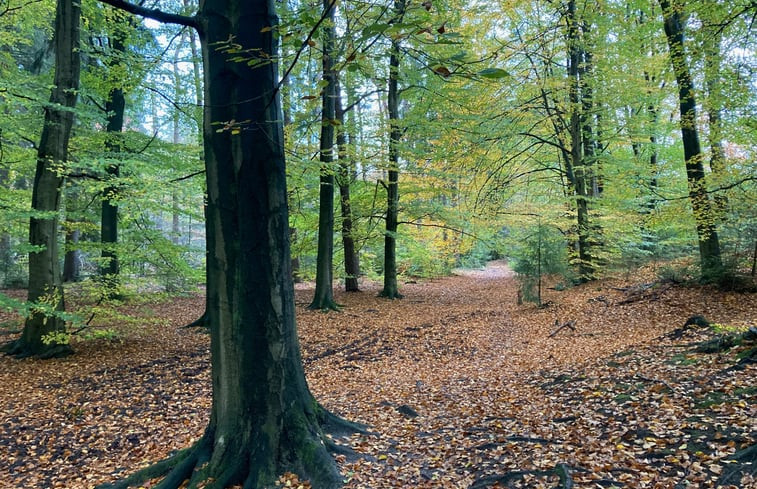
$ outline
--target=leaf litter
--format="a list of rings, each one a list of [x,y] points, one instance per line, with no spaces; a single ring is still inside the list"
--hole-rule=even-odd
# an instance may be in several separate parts
[[[362,455],[356,461],[337,456],[346,488],[625,487],[630,488],[757,487],[754,464],[757,404],[754,362],[744,361],[748,343],[708,354],[696,352],[697,343],[724,335],[723,329],[695,328],[673,335],[693,314],[738,331],[755,325],[756,295],[720,292],[707,287],[662,286],[657,293],[627,300],[645,277],[608,279],[564,290],[546,290],[544,308],[516,304],[517,281],[501,263],[483,270],[402,285],[403,300],[378,299],[378,284],[364,284],[362,293],[335,292],[343,311],[326,313],[307,310],[313,289],[298,287],[296,293],[298,325],[306,372],[311,389],[324,406],[345,418],[367,424],[371,432],[339,440]],[[120,338],[77,342],[75,356],[43,361],[0,357],[0,398],[3,404],[0,439],[0,488],[87,488],[122,477],[191,444],[201,436],[210,411],[209,336],[181,327],[203,313],[203,298],[189,297],[139,306],[129,313],[151,319],[123,327]],[[294,475],[281,485],[302,485]],[[556,330],[570,320],[573,327]]]

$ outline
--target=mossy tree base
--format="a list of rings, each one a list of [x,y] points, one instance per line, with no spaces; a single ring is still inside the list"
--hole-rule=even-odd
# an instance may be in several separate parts
[[[405,297],[395,288],[394,289],[385,287],[378,295],[380,297],[387,298],[392,300],[397,299],[401,299]]]
[[[258,440],[265,435],[262,430],[220,435],[214,425],[209,426],[204,435],[195,445],[143,469],[120,481],[98,485],[96,489],[125,489],[140,485],[149,480],[162,478],[155,489],[203,488],[208,489],[222,489],[234,485],[240,485],[245,489],[260,489],[274,486],[278,478],[287,473],[294,473],[303,481],[309,481],[314,488],[330,489],[342,486],[342,478],[330,453],[339,453],[355,459],[357,455],[351,448],[339,445],[326,435],[326,431],[336,436],[357,432],[365,432],[364,426],[341,419],[317,406],[315,411],[310,413],[288,412],[289,421],[284,424],[279,444],[274,453],[261,448],[270,444]]]
[[[34,348],[20,338],[0,346],[0,352],[18,359],[34,357],[41,359],[61,358],[73,354],[73,349],[67,344],[58,344],[46,346],[42,348]]]
[[[341,311],[342,305],[336,303],[332,298],[328,298],[320,299],[316,298],[308,307],[309,310],[320,310],[325,312],[328,311]]]

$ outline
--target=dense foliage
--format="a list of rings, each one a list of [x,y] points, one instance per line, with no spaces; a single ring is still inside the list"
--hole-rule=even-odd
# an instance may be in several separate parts
[[[291,0],[279,4],[280,69],[287,148],[292,248],[299,278],[314,278],[316,266],[319,179],[326,173],[336,176],[334,277],[345,279],[342,232],[346,211],[361,276],[376,280],[385,273],[384,248],[387,191],[392,170],[400,172],[396,267],[400,277],[443,275],[458,266],[476,266],[493,257],[509,257],[528,283],[549,272],[564,275],[566,284],[596,278],[609,271],[680,258],[687,268],[667,273],[699,278],[697,244],[705,221],[719,233],[723,267],[717,281],[743,287],[743,275],[753,274],[757,239],[754,169],[757,109],[755,38],[750,33],[755,13],[754,2],[693,0],[656,3],[638,0],[495,2],[434,1],[408,2],[401,15],[394,2],[340,2],[326,16],[323,3]],[[202,75],[197,35],[185,28],[134,19],[96,1],[83,2],[81,84],[69,160],[60,171],[65,177],[65,195],[60,211],[60,247],[81,270],[67,279],[96,281],[108,252],[118,254],[122,292],[156,286],[177,293],[203,283],[205,250],[201,133]],[[52,1],[24,2],[5,0],[0,9],[0,285],[19,288],[27,283],[28,229],[35,156],[52,77]],[[703,151],[698,157],[704,172],[702,194],[710,204],[707,215],[694,215],[680,128],[695,128]],[[327,86],[321,66],[326,27],[335,33],[332,62],[343,114],[322,118],[321,94]],[[677,67],[685,62],[699,115],[691,122],[678,111]],[[118,243],[103,243],[99,232],[103,200],[118,206]],[[109,132],[108,101],[117,88],[126,98],[123,131]],[[681,47],[666,44],[662,4],[679,17],[685,40]],[[334,125],[338,150],[326,163],[319,154],[323,124]],[[215,48],[224,51],[232,63],[252,63],[255,57],[231,39]],[[386,84],[395,69],[398,88],[398,116],[390,118]],[[161,9],[185,14],[195,7],[188,2],[162,1]],[[213,121],[218,130],[245,130],[234,121]],[[399,66],[389,69],[390,52],[397,48]],[[349,191],[349,207],[339,206],[345,189]],[[392,129],[400,139],[389,143]]]

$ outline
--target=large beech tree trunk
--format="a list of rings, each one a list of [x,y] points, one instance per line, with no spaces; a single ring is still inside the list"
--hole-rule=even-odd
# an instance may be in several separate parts
[[[278,80],[276,34],[277,20],[272,0],[204,0],[196,17],[157,15],[154,11],[116,0],[107,0],[137,13],[196,27],[202,41],[205,81],[204,146],[208,198],[206,229],[208,250],[207,281],[207,321],[210,328],[213,401],[209,424],[202,438],[193,446],[114,485],[122,488],[165,473],[159,488],[225,488],[237,484],[248,489],[272,488],[278,475],[290,471],[311,482],[314,489],[338,488],[342,479],[326,447],[334,445],[322,432],[326,420],[337,422],[317,405],[306,384],[297,336],[291,270],[282,117],[276,84]],[[232,41],[252,56],[257,56],[261,63],[233,62],[222,48]]]
[[[26,319],[22,335],[18,340],[5,346],[4,351],[17,356],[38,356],[44,358],[69,354],[71,350],[70,345],[44,341],[46,336],[65,332],[65,323],[58,313],[64,311],[64,296],[61,278],[58,238],[58,220],[63,182],[63,173],[67,160],[68,144],[74,117],[72,109],[76,103],[80,72],[79,39],[80,6],[77,0],[58,0],[55,21],[55,76],[49,104],[45,109],[44,123],[37,155],[37,162],[32,197],[32,216],[30,220],[30,244],[38,249],[29,253],[29,281],[28,302],[43,303],[53,308],[54,312],[36,310]]]
[[[379,295],[390,299],[401,298],[398,287],[396,259],[396,239],[398,226],[399,192],[398,184],[399,176],[399,147],[402,131],[399,125],[399,93],[398,86],[400,59],[400,49],[399,40],[393,40],[390,49],[388,84],[388,111],[390,127],[388,180],[386,184],[387,198],[386,222],[384,244],[384,279],[383,288]],[[400,22],[406,9],[405,0],[395,0],[394,5],[396,22]]]
[[[703,157],[698,131],[696,126],[697,120],[695,92],[684,49],[684,27],[680,5],[671,5],[670,0],[658,0],[663,12],[664,28],[668,44],[670,58],[678,86],[680,114],[680,123],[689,193],[689,197],[695,218],[698,237],[702,278],[707,281],[716,278],[722,271],[722,260],[715,219],[709,195],[706,188],[705,174],[702,161]]]
[[[309,307],[310,309],[333,310],[339,309],[333,297],[334,208],[335,182],[334,170],[331,166],[334,159],[334,140],[336,120],[335,105],[337,95],[336,84],[336,75],[333,68],[333,62],[335,38],[334,27],[334,8],[335,0],[323,0],[324,15],[327,20],[322,28],[323,36],[323,53],[322,58],[323,78],[327,83],[322,92],[322,111],[320,147],[321,174],[320,179],[318,243],[316,270],[316,279],[314,297]]]

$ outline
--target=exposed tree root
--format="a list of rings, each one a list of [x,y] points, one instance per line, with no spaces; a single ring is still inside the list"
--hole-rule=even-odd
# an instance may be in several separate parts
[[[333,436],[340,437],[357,433],[365,435],[374,435],[375,433],[368,430],[368,426],[363,424],[347,420],[334,414],[318,404],[317,418],[320,426],[325,432]]]
[[[725,460],[733,462],[725,465],[724,470],[717,482],[718,486],[731,484],[738,485],[742,477],[746,475],[751,476],[757,475],[757,444],[754,444],[729,456]]]
[[[506,487],[510,482],[523,478],[529,475],[540,477],[556,476],[560,479],[556,489],[571,489],[575,486],[570,473],[570,467],[562,463],[558,463],[553,469],[545,470],[511,471],[501,475],[497,475],[482,477],[475,480],[468,489],[485,489],[496,484],[498,484]]]
[[[96,489],[125,489],[138,486],[151,479],[162,478],[155,489],[220,489],[241,484],[244,489],[260,489],[273,483],[276,477],[288,472],[298,474],[304,480],[310,480],[313,488],[330,489],[338,487],[341,483],[341,478],[330,454],[340,454],[353,461],[362,456],[347,446],[339,444],[324,434],[369,433],[363,425],[347,421],[318,406],[315,415],[315,433],[299,424],[307,422],[308,414],[292,418],[292,429],[285,428],[281,450],[272,464],[266,454],[259,451],[258,446],[242,437],[238,440],[214,441],[213,429],[209,427],[203,437],[191,447],[181,451],[153,465],[147,467],[117,482],[99,485]]]
[[[137,472],[122,480],[112,483],[107,483],[96,486],[96,489],[124,489],[144,483],[146,481],[166,475],[173,469],[181,464],[191,466],[189,471],[193,470],[196,462],[195,447],[190,447],[179,452],[161,461],[147,467]],[[179,488],[178,484],[172,487]],[[167,482],[167,478],[162,482]]]
[[[7,343],[0,348],[0,352],[13,357],[20,359],[31,357],[35,357],[41,359],[61,358],[73,354],[73,349],[67,344],[52,345],[40,352],[36,352],[29,348],[21,339],[18,339]]]
[[[383,290],[377,295],[380,297],[386,298],[391,300],[398,299],[403,299],[404,297],[402,294],[397,291],[391,291]]]
[[[182,327],[185,328],[202,327],[206,327],[208,326],[207,321],[207,311],[204,311],[202,315],[197,319]]]
[[[331,299],[327,299],[316,301],[315,299],[308,307],[309,310],[319,310],[323,312],[334,311],[340,311],[344,307]]]

